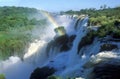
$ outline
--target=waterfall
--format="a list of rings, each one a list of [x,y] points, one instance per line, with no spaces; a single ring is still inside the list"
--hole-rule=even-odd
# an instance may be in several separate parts
[[[101,39],[96,38],[94,39],[92,44],[84,46],[78,51],[79,44],[85,35],[86,37],[87,33],[89,33],[88,27],[87,25],[89,17],[87,16],[81,17],[83,18],[77,17],[79,18],[74,18],[74,15],[52,15],[59,26],[62,26],[62,29],[65,29],[65,35],[64,33],[61,35],[58,34],[58,36],[55,35],[54,29],[58,28],[59,31],[60,27],[58,27],[54,28],[52,24],[47,24],[48,26],[45,30],[35,29],[35,31],[33,31],[33,34],[37,34],[38,36],[40,33],[39,39],[35,39],[29,46],[28,49],[23,58],[24,58],[23,62],[19,57],[12,56],[8,59],[4,61],[0,61],[0,75],[1,73],[5,74],[6,79],[30,79],[31,73],[38,67],[42,68],[43,67],[49,67],[54,69],[56,71],[51,75],[54,75],[62,77],[64,79],[68,77],[77,78],[75,77],[80,77],[80,79],[89,79],[89,76],[93,73],[94,66],[95,66],[101,63],[101,62],[105,62],[110,60],[114,58],[115,60],[116,58],[119,59],[120,57],[120,53],[119,55],[120,49],[119,51],[120,45],[120,43],[110,41],[109,44],[115,44],[113,45],[115,49],[108,51],[100,51],[102,50],[101,48],[105,43],[105,45],[109,43],[106,43],[99,40]],[[92,79],[92,77],[90,77],[90,79]]]
[[[29,45],[28,50],[25,54],[23,58],[23,60],[22,60],[18,57],[14,56],[8,57],[10,58],[4,61],[0,61],[0,74],[4,74],[6,78],[7,79],[29,79],[31,72],[37,67],[41,67],[45,62],[46,60],[47,62],[48,57],[46,56],[45,49],[47,45],[47,44],[54,36],[55,35],[53,31],[54,28],[49,25],[48,28],[45,28],[47,29],[42,31],[43,33],[37,35],[40,35],[40,38],[38,39],[36,39]],[[40,31],[40,29],[38,29],[32,32],[35,32],[36,35],[38,33],[36,32],[37,30]],[[41,37],[42,35],[42,39]]]
[[[68,62],[66,66],[67,66],[67,70],[66,68],[60,75],[64,77],[69,76],[71,75],[71,77],[77,76],[78,75],[78,71],[77,73],[78,70],[80,74],[81,72],[79,71],[82,71],[82,68],[80,68],[81,64],[79,64],[81,61],[80,57],[77,53],[77,51],[78,45],[83,36],[85,36],[87,32],[87,28],[86,24],[88,20],[88,17],[87,17],[83,20],[79,20],[79,22],[77,26],[78,27],[78,31],[76,33],[76,37],[73,43],[73,47],[72,48],[69,52],[68,61],[66,62]],[[75,74],[73,75],[71,74]]]
[[[45,65],[46,66],[52,67],[56,69],[58,72],[54,73],[57,75],[62,76],[64,77],[69,76],[73,73],[72,72],[74,73],[74,70],[76,73],[76,69],[80,70],[80,71],[82,70],[78,69],[78,66],[80,66],[80,64],[77,64],[80,62],[80,58],[78,54],[77,53],[77,48],[79,43],[83,36],[85,36],[87,32],[87,26],[86,24],[88,20],[88,17],[84,18],[84,19],[79,21],[79,23],[77,27],[78,27],[78,31],[77,29],[76,33],[73,33],[77,36],[76,37],[73,42],[73,44],[70,50],[61,52],[59,51],[55,51],[56,54],[57,52],[57,55],[50,59]],[[74,28],[75,23],[74,21],[72,28]],[[49,52],[53,53],[54,51],[55,50],[53,50]],[[77,73],[73,76],[75,76],[79,73]],[[57,48],[56,45],[55,48]],[[58,48],[60,48],[59,45]]]
[[[32,71],[37,67],[42,67],[48,60],[49,62],[49,57],[47,56],[47,52],[45,52],[46,50],[47,44],[53,39],[55,35],[54,28],[52,24],[47,24],[47,28],[43,29],[39,28],[34,29],[32,32],[33,35],[36,35],[40,37],[36,39],[29,45],[28,50],[25,54],[23,58],[23,60],[22,60],[18,57],[17,56],[13,56],[9,57],[9,59],[2,61],[0,61],[0,74],[4,74],[6,78],[7,79],[29,79]],[[69,23],[70,25],[73,21],[73,19],[65,16],[64,17],[59,15],[55,16],[58,18],[56,20],[60,26],[63,25],[61,26],[66,26],[67,29],[69,25],[70,27]],[[54,54],[52,51],[51,55]],[[66,20],[69,20],[67,23]]]

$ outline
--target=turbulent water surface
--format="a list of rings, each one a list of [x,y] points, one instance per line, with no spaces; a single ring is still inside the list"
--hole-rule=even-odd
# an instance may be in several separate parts
[[[43,37],[39,39],[36,39],[33,43],[32,42],[28,48],[28,52],[23,56],[24,60],[22,60],[18,57],[12,56],[7,60],[3,61],[0,62],[0,73],[6,74],[5,75],[6,79],[29,79],[31,74],[36,67],[40,67],[47,66],[55,68],[57,71],[53,74],[55,75],[63,77],[63,78],[68,77],[77,77],[86,78],[86,76],[90,74],[91,68],[97,64],[98,63],[109,60],[111,58],[118,58],[119,60],[119,56],[118,52],[120,52],[119,48],[118,50],[116,50],[103,52],[99,52],[100,48],[100,44],[101,45],[105,43],[102,43],[96,38],[92,44],[84,47],[79,51],[78,52],[78,47],[80,42],[82,38],[83,37],[87,34],[89,30],[86,28],[88,28],[87,24],[88,20],[88,16],[84,17],[83,19],[79,20],[77,24],[76,23],[79,18],[76,18],[72,16],[68,15],[55,15],[54,18],[56,22],[57,22],[59,26],[64,26],[65,29],[68,36],[74,35],[76,36],[72,43],[72,44],[69,50],[65,51],[60,51],[60,49],[59,48],[61,44],[55,47],[54,46],[50,48],[49,51],[46,52],[47,45],[51,40],[55,39],[56,35],[55,37],[54,26],[50,24],[49,23],[48,29],[47,27],[45,31],[44,29]],[[117,44],[118,46],[118,48],[120,44],[115,42],[109,42],[112,44]],[[39,33],[38,31],[37,33]]]

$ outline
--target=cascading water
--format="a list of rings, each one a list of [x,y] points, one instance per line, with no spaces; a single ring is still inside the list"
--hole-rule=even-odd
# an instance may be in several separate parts
[[[60,76],[65,79],[67,78],[65,77],[74,77],[72,78],[80,77],[80,79],[84,79],[83,78],[88,79],[90,79],[88,78],[93,79],[93,78],[89,76],[93,73],[92,71],[93,67],[102,62],[109,61],[111,59],[116,58],[120,59],[118,58],[120,57],[118,53],[120,50],[117,49],[117,51],[105,52],[100,52],[101,49],[100,49],[103,44],[105,44],[106,43],[101,43],[101,41],[97,38],[95,38],[92,44],[85,46],[78,51],[79,44],[84,36],[86,36],[87,33],[89,33],[89,30],[87,25],[88,17],[84,17],[86,18],[81,18],[81,20],[75,20],[75,18],[72,26],[71,25],[73,33],[69,33],[70,31],[67,32],[68,36],[70,36],[73,34],[76,36],[73,42],[72,42],[73,44],[70,50],[66,51],[62,51],[62,52],[58,50],[55,51],[54,50],[50,50],[51,53],[58,53],[48,61],[44,66],[50,67],[55,69],[57,71],[53,74],[59,76]],[[56,46],[52,45],[53,47],[52,48],[60,49],[58,48],[61,48],[59,47],[64,43],[60,44],[60,46]],[[118,47],[118,48],[120,47],[120,43],[115,43]],[[114,44],[112,41],[111,44]],[[67,38],[70,39],[69,37]]]
[[[64,77],[70,76],[70,75],[73,77],[77,75],[78,73],[75,74],[76,68],[78,71],[81,70],[75,67],[78,66],[80,67],[80,64],[77,64],[80,62],[80,58],[78,54],[77,56],[77,48],[80,41],[81,38],[82,40],[82,37],[86,35],[87,30],[85,30],[87,27],[86,22],[87,24],[88,18],[87,16],[84,20],[79,21],[79,23],[77,27],[80,29],[76,32],[76,37],[73,43],[73,46],[70,51],[64,52],[66,53],[62,52],[64,53],[58,55],[57,57],[53,59],[54,63],[53,61],[52,64],[55,64],[53,65],[51,66],[51,65],[51,62],[47,64],[49,65],[50,65],[50,66],[56,68],[56,69],[60,71],[56,72],[56,74]],[[74,75],[72,75],[70,74],[74,73]],[[67,61],[64,61],[65,60]]]
[[[119,53],[117,52],[120,52],[119,47],[120,49],[120,43],[112,42],[111,41],[108,43],[113,44],[114,44],[118,46],[116,50],[106,51],[100,51],[102,45],[106,44],[106,42],[102,42],[97,38],[96,37],[92,44],[85,46],[84,46],[79,50],[78,51],[79,45],[79,44],[84,36],[89,32],[87,24],[89,18],[86,16],[80,18],[80,17],[77,19],[72,16],[68,15],[53,15],[55,20],[59,26],[64,26],[66,33],[65,35],[60,35],[56,37],[55,34],[54,30],[56,27],[54,28],[52,24],[49,24],[49,27],[45,29],[39,39],[36,39],[33,43],[32,42],[28,48],[28,52],[24,55],[24,61],[23,61],[18,57],[11,56],[8,60],[0,62],[0,73],[6,74],[5,75],[6,79],[29,79],[31,74],[37,66],[38,67],[48,67],[56,69],[54,70],[56,71],[52,74],[55,75],[60,76],[65,79],[67,77],[72,77],[77,78],[75,77],[80,77],[80,79],[84,79],[83,78],[87,79],[91,74],[93,67],[102,62],[110,60],[112,58],[116,59],[115,58],[119,59],[120,57]],[[40,31],[36,32],[32,34],[39,34],[42,32]],[[49,19],[53,22],[55,21],[53,19]],[[50,16],[46,14],[46,16],[50,17]]]
[[[0,61],[0,74],[4,74],[6,78],[7,79],[29,79],[32,71],[37,67],[39,67],[43,66],[46,61],[48,61],[47,53],[45,52],[47,44],[50,40],[52,40],[55,35],[54,28],[52,24],[47,24],[48,27],[44,29],[40,30],[42,29],[40,28],[41,29],[37,28],[34,30],[33,29],[33,34],[37,35],[40,34],[40,38],[38,38],[30,44],[28,48],[28,52],[26,53],[25,54],[23,58],[23,62],[19,57],[12,56],[8,58],[10,59],[4,61]],[[67,24],[69,24],[74,20],[70,19],[69,20],[68,23],[66,22],[65,26],[70,26]],[[64,26],[64,22],[60,21],[63,19],[56,18],[59,19],[56,21],[63,23]],[[64,15],[64,21],[67,20],[68,20],[68,17],[66,20]]]
[[[35,68],[39,66],[39,67],[43,65],[43,64],[47,59],[45,52],[44,54],[45,48],[47,44],[52,38],[52,36],[53,38],[55,34],[56,33],[52,32],[54,28],[50,26],[47,28],[45,28],[47,29],[43,31],[45,32],[41,31],[44,32],[40,34],[40,38],[35,40],[34,42],[30,44],[28,48],[28,52],[24,55],[23,60],[22,60],[18,57],[13,56],[9,57],[9,59],[5,61],[1,61],[0,64],[0,73],[5,74],[6,79],[29,79],[31,73]],[[36,30],[40,31],[40,29],[35,30],[38,31]],[[42,35],[42,39],[41,37]]]

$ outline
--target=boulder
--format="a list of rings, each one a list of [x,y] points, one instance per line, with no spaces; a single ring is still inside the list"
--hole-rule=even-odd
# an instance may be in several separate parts
[[[101,63],[95,67],[94,67],[93,71],[94,75],[94,78],[92,79],[120,79],[120,64],[118,63],[120,63],[120,59],[119,61],[118,59],[119,62],[116,62],[118,60],[114,60],[115,61],[112,61]]]
[[[52,41],[48,43],[46,50],[46,51],[48,54],[49,56],[49,51],[52,49],[54,52],[54,49],[58,48],[59,51],[57,52],[61,52],[70,50],[73,44],[74,38],[75,40],[76,35],[70,35],[72,36],[65,35],[60,36],[53,39],[55,40],[52,40]]]
[[[53,68],[48,67],[46,66],[47,67],[37,68],[32,72],[32,73],[30,77],[30,79],[47,79],[47,77],[52,75],[56,70]]]
[[[66,51],[70,50],[73,45],[73,42],[76,36],[77,35],[72,35],[70,36],[69,36],[67,41],[64,43],[63,44],[60,49],[60,51]]]
[[[62,35],[64,36],[60,36],[54,39],[55,43],[59,45],[61,45],[68,42],[69,38],[68,35]]]

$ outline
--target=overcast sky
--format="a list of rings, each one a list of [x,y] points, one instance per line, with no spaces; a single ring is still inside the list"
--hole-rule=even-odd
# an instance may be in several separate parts
[[[113,7],[120,6],[120,0],[0,0],[0,6],[18,6],[31,7],[39,9],[47,10],[48,11],[57,11],[72,10],[70,9],[74,10],[78,10],[86,8],[98,8],[96,9],[100,8],[100,6],[105,4],[110,7]]]

